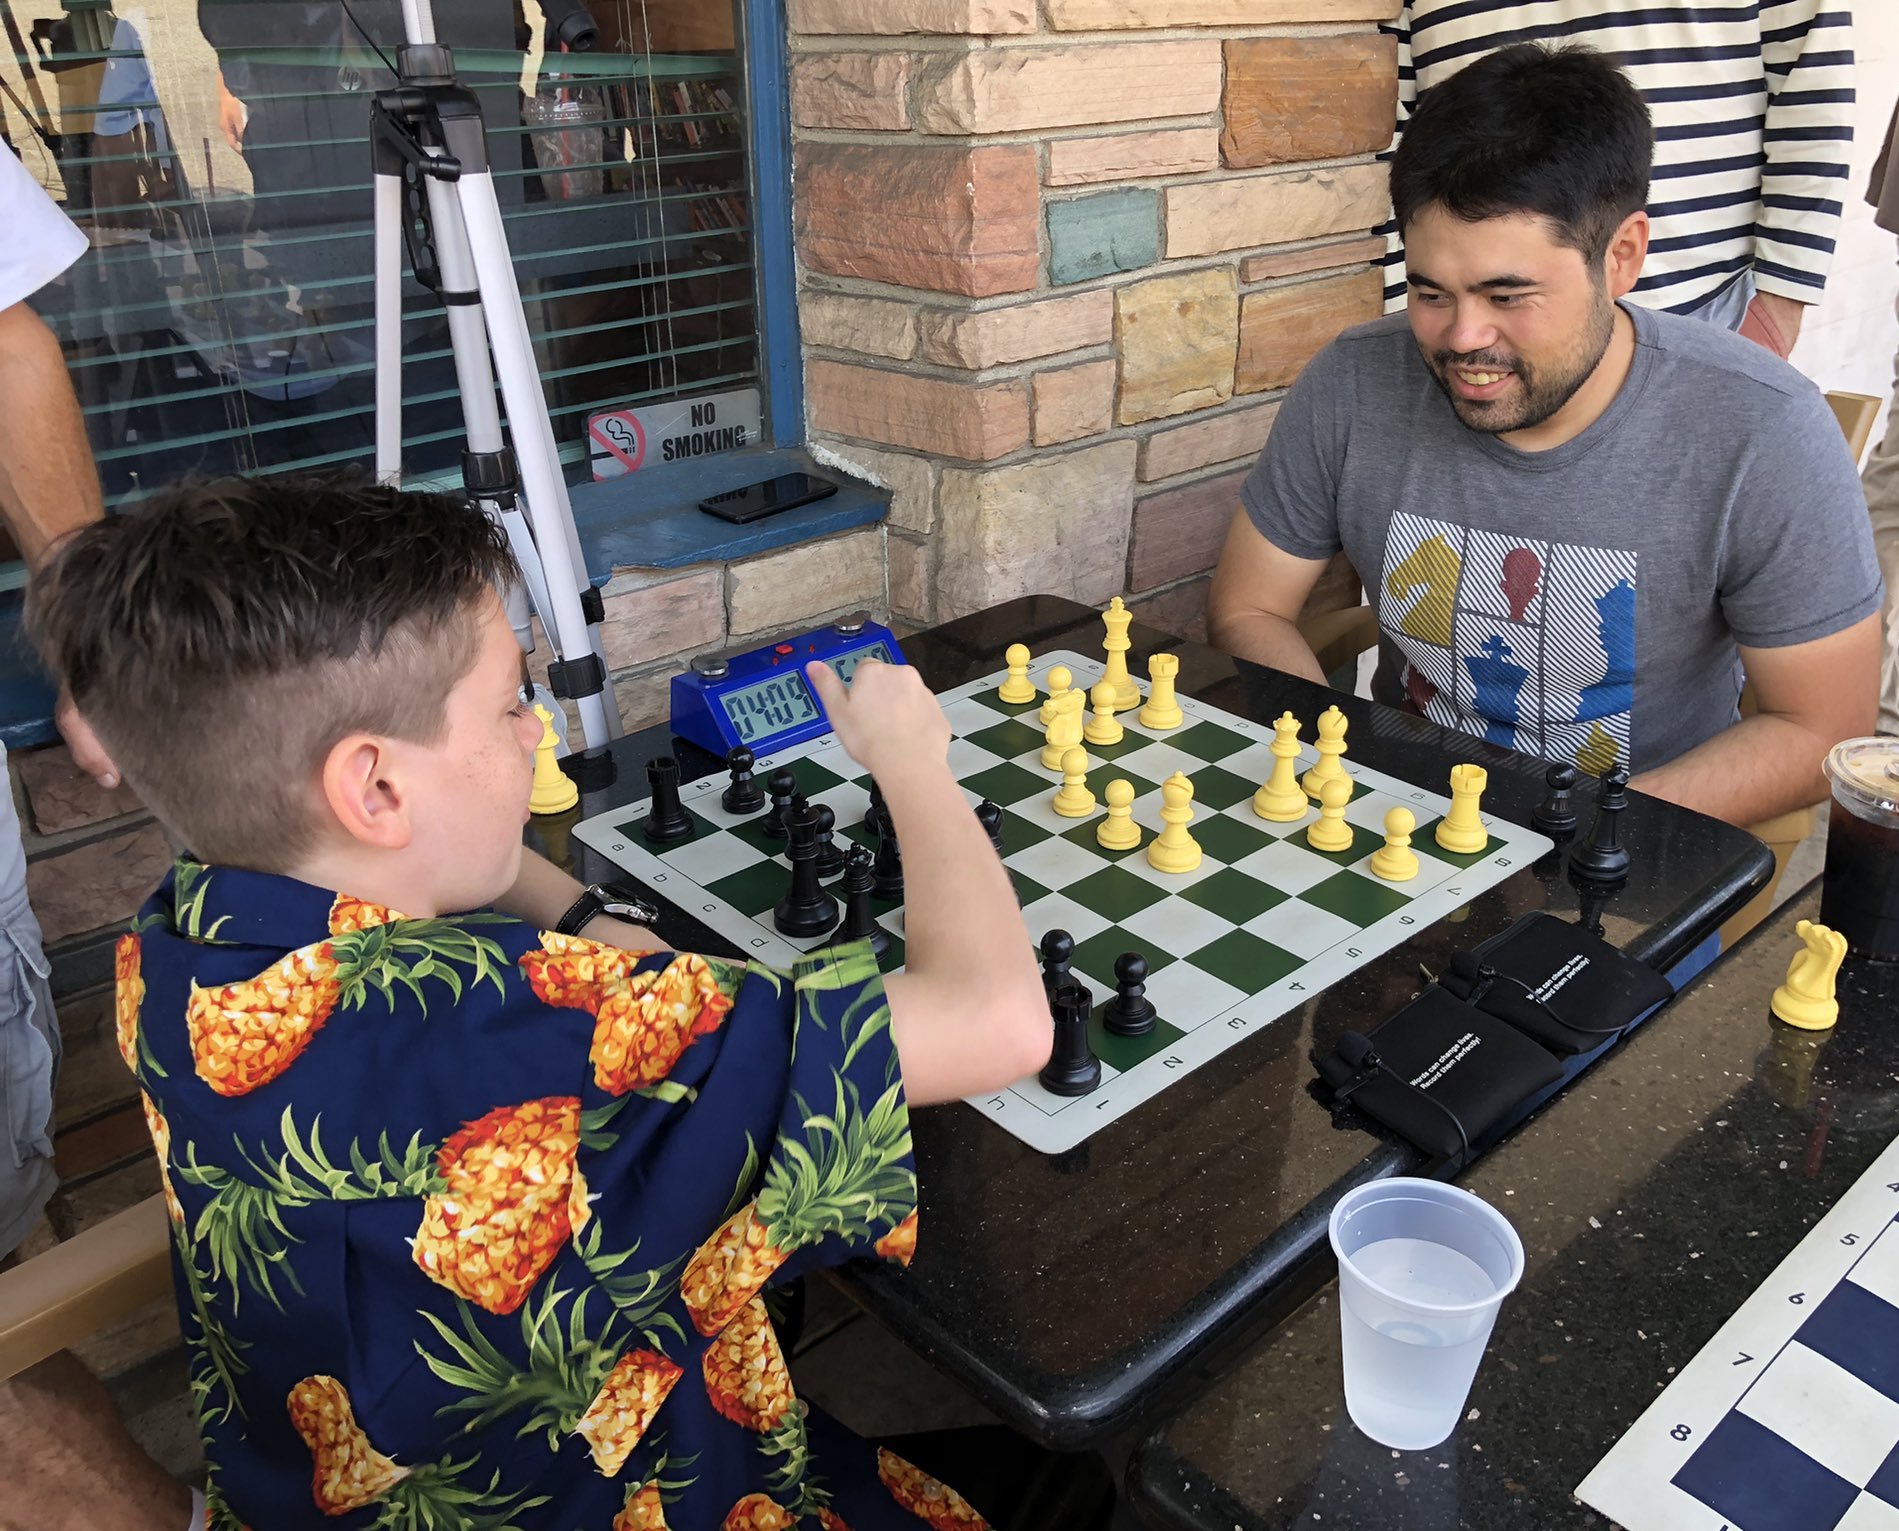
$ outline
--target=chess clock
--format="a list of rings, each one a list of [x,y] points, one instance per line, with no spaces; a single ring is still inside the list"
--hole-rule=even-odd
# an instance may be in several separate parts
[[[803,673],[804,665],[820,659],[847,683],[860,663],[870,658],[888,663],[906,663],[893,633],[885,627],[861,617],[735,656],[706,656],[693,660],[689,669],[671,682],[671,725],[675,733],[721,758],[741,744],[758,756],[826,734],[831,728],[820,702]]]

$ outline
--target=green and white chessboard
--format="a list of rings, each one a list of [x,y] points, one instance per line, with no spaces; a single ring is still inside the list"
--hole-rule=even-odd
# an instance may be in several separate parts
[[[969,1103],[1040,1151],[1067,1150],[1244,1038],[1544,854],[1553,843],[1539,833],[1483,815],[1491,843],[1477,856],[1454,856],[1437,847],[1432,830],[1449,807],[1448,796],[1345,762],[1357,785],[1345,817],[1355,836],[1349,851],[1315,853],[1304,841],[1316,809],[1296,824],[1269,823],[1253,813],[1251,796],[1272,770],[1272,729],[1181,695],[1182,726],[1152,731],[1124,713],[1125,740],[1114,747],[1089,746],[1089,784],[1099,800],[1109,779],[1125,776],[1136,788],[1133,814],[1149,841],[1161,829],[1159,784],[1178,768],[1195,786],[1191,832],[1204,851],[1202,867],[1187,875],[1157,872],[1140,849],[1110,853],[1095,842],[1101,811],[1082,821],[1061,818],[1050,805],[1061,776],[1040,766],[1039,702],[1013,707],[996,699],[1001,671],[939,697],[953,729],[948,758],[970,804],[989,798],[1003,808],[1003,852],[1033,940],[1058,927],[1076,941],[1072,968],[1096,996],[1093,1044],[1104,1065],[1102,1086],[1078,1099],[1053,1096],[1031,1078]],[[644,801],[585,821],[574,831],[582,841],[752,956],[777,966],[822,943],[780,936],[771,915],[790,878],[782,844],[760,833],[763,812],[740,819],[719,807],[728,776],[722,771],[683,786],[682,799],[695,824],[692,838],[655,850],[641,834]],[[829,735],[758,760],[758,775],[788,765],[808,799],[834,809],[838,835],[875,847],[863,823],[869,778]],[[1160,1016],[1152,1034],[1131,1040],[1106,1033],[1100,1007],[1114,994],[1114,961],[1137,950],[1150,962],[1147,992]],[[1383,815],[1401,805],[1417,815],[1418,878],[1398,885],[1375,878],[1367,863],[1383,842]],[[1059,650],[1040,656],[1030,672],[1045,693],[1047,670],[1063,664],[1083,686],[1101,678],[1101,660]],[[877,903],[878,920],[895,936],[885,966],[903,965],[901,906]],[[1318,760],[1307,718],[1301,772]],[[911,862],[906,877],[928,876],[928,869]]]

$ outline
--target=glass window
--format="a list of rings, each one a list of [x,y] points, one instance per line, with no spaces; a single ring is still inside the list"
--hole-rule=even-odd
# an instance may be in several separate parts
[[[8,143],[90,237],[90,253],[33,301],[64,342],[109,503],[187,471],[274,471],[374,458],[369,94],[388,85],[402,23],[398,0],[144,0],[15,0],[1,8],[0,119]],[[597,410],[753,385],[760,372],[743,74],[734,0],[598,0],[585,9],[599,30],[596,51],[565,52],[552,28],[577,6],[524,0],[437,0],[436,27],[482,106],[499,200],[562,454],[584,478],[586,418]],[[405,274],[404,325],[405,461],[411,475],[454,475],[463,437],[442,305]]]

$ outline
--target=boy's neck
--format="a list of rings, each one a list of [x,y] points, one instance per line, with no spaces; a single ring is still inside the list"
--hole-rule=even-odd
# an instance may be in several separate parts
[[[414,918],[433,918],[444,912],[425,869],[400,865],[406,858],[384,852],[369,854],[334,848],[320,848],[287,870],[286,875],[315,887],[360,899]]]

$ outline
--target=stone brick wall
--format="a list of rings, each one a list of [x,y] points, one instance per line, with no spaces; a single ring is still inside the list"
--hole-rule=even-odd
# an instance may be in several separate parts
[[[797,227],[810,432],[820,456],[868,475],[896,494],[887,536],[889,606],[897,616],[923,625],[1038,590],[1096,603],[1124,592],[1159,626],[1201,634],[1207,583],[1246,468],[1266,438],[1280,393],[1334,333],[1379,311],[1378,243],[1368,232],[1386,213],[1385,171],[1371,157],[1390,140],[1396,97],[1395,47],[1374,25],[1397,14],[1399,0],[790,0]]]

